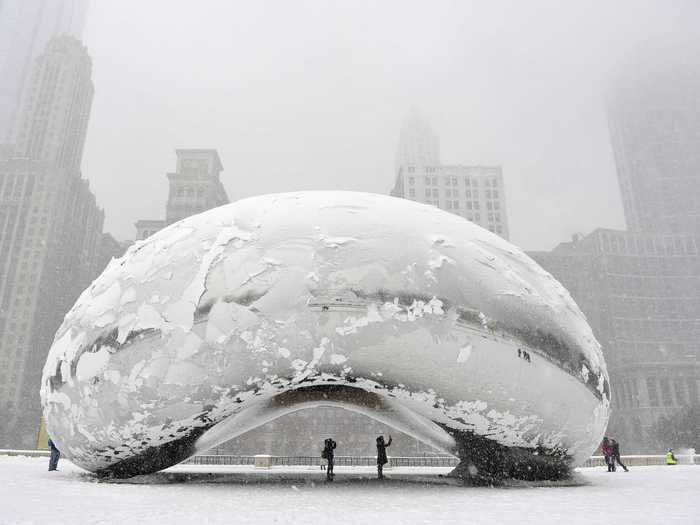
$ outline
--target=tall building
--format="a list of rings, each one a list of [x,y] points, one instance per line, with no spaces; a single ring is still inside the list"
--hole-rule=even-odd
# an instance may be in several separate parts
[[[44,50],[49,40],[56,35],[70,35],[80,39],[82,35],[88,0],[2,0],[0,4],[0,80],[0,143],[12,142],[16,123],[27,87],[31,84],[29,77],[36,59]]]
[[[478,166],[448,165],[440,163],[439,139],[426,118],[413,108],[402,124],[396,156],[396,169],[394,186],[390,193],[393,196],[408,199],[435,206],[465,218],[507,239],[509,234],[502,170],[500,166]]]
[[[530,254],[567,287],[587,317],[603,347],[610,374],[613,398],[609,433],[622,438],[629,452],[657,450],[663,445],[656,443],[652,430],[659,417],[671,415],[700,402],[700,214],[700,68],[696,52],[684,49],[646,51],[643,59],[632,62],[618,75],[607,99],[608,119],[628,231],[600,230],[560,245],[548,253],[539,252]]]
[[[90,74],[90,60],[84,46],[73,37],[59,36],[49,41],[45,52],[37,58],[27,99],[19,119],[22,132],[20,146],[0,160],[0,410],[3,415],[3,424],[0,428],[0,441],[4,446],[33,447],[36,443],[41,411],[38,392],[43,365],[54,336],[65,314],[98,271],[96,261],[100,249],[104,213],[98,206],[86,180],[81,178],[80,161],[93,90]]]
[[[167,174],[169,182],[169,192],[166,207],[166,220],[156,219],[143,219],[136,222],[137,240],[145,239],[166,226],[192,215],[229,203],[229,198],[219,176],[224,167],[216,150],[212,149],[177,149],[176,153],[177,159],[175,172]]]
[[[416,166],[408,165],[399,168],[391,195],[435,206],[471,221],[506,239],[509,235],[504,186],[501,167],[495,166],[476,166],[442,165]]]
[[[433,130],[429,121],[415,109],[412,109],[403,122],[396,154],[396,169],[397,173],[401,166],[415,166],[419,167],[440,165],[440,158],[439,137]]]
[[[700,116],[700,63],[697,59],[697,45],[645,52],[643,58],[631,62],[617,77],[607,99],[608,119],[627,225],[630,230],[669,233],[694,233],[700,236]]]
[[[559,244],[552,252],[535,252],[528,254],[558,279],[570,292],[586,316],[596,336],[603,347],[612,387],[612,413],[608,433],[624,441],[627,452],[647,452],[655,446],[651,430],[658,417],[673,414],[684,407],[700,404],[700,288],[700,244],[694,235],[648,233],[599,229],[585,237],[578,236],[571,242]]]

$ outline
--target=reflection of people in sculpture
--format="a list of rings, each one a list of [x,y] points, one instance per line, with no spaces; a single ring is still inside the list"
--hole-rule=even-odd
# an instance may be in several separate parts
[[[377,452],[377,463],[378,479],[383,479],[383,467],[388,461],[386,452],[386,448],[390,446],[392,441],[391,435],[389,437],[388,442],[384,442],[384,437],[380,435],[376,438]]]
[[[53,441],[49,437],[48,441],[48,445],[50,449],[50,458],[48,471],[56,471],[58,463],[60,456],[60,451],[56,447]]]
[[[322,452],[322,458],[327,460],[328,463],[327,468],[327,480],[332,482],[334,475],[334,450],[337,445],[335,441],[331,438],[327,438],[324,442],[324,448]]]

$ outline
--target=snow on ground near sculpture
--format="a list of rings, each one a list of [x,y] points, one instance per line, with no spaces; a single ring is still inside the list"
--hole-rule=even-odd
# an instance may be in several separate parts
[[[191,524],[324,523],[333,521],[334,525],[379,522],[389,524],[413,523],[530,524],[566,523],[571,524],[698,524],[700,504],[696,489],[700,484],[700,466],[634,467],[629,472],[607,473],[602,468],[580,469],[577,475],[583,484],[578,486],[498,488],[468,488],[420,483],[428,473],[439,483],[435,474],[442,469],[391,469],[384,484],[368,478],[373,469],[336,467],[337,481],[330,485],[322,481],[323,473],[315,468],[273,469],[264,473],[248,467],[177,466],[155,475],[141,477],[134,483],[101,483],[68,462],[60,462],[59,472],[47,473],[47,458],[0,457],[0,524],[52,523],[57,524],[144,523]],[[192,473],[195,479],[191,481],[168,480],[170,473]],[[216,483],[202,483],[203,472],[211,472]]]

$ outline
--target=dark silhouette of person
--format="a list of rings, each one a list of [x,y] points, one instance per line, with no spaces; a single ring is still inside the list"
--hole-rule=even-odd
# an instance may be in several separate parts
[[[621,459],[620,446],[618,441],[614,439],[610,440],[612,451],[612,457],[611,459],[614,465],[616,463],[623,467],[625,472],[628,472],[628,468],[622,463]]]
[[[383,479],[383,467],[388,461],[386,452],[386,448],[390,446],[392,442],[392,438],[390,435],[387,443],[384,441],[384,437],[380,435],[376,438],[377,454],[377,463],[378,479]]]
[[[56,471],[58,463],[60,456],[60,452],[55,445],[53,441],[49,437],[48,441],[48,445],[50,449],[50,458],[48,471]]]
[[[601,449],[604,456],[605,462],[608,468],[608,472],[613,472],[616,470],[615,463],[613,456],[613,451],[612,446],[608,437],[604,437],[602,441]]]
[[[322,458],[326,459],[328,463],[326,473],[328,481],[333,481],[334,473],[334,451],[337,445],[337,443],[332,438],[327,438],[324,442],[324,448],[322,452]]]

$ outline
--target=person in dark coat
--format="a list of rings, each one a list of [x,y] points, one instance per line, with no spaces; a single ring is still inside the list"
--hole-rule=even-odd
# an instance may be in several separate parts
[[[602,441],[601,449],[604,456],[605,462],[608,468],[608,472],[613,472],[616,470],[615,463],[613,456],[613,451],[612,446],[608,437],[604,437]]]
[[[628,472],[628,468],[622,463],[621,459],[620,446],[616,439],[611,439],[612,459],[613,465],[618,464],[623,468],[625,472]]]
[[[334,473],[334,451],[337,445],[335,441],[331,438],[327,438],[324,442],[324,448],[322,452],[322,458],[327,460],[328,463],[326,472],[328,481],[333,481]]]
[[[377,454],[377,461],[378,479],[383,479],[383,467],[388,461],[386,452],[386,448],[390,446],[392,441],[391,435],[389,437],[388,442],[384,442],[384,437],[380,435],[376,438]]]
[[[48,443],[50,450],[50,458],[48,471],[56,471],[58,463],[60,456],[60,451],[56,447],[53,441],[49,437]]]

